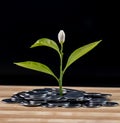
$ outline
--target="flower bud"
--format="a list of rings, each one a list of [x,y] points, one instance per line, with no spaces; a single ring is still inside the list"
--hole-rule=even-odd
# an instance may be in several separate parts
[[[60,30],[59,34],[58,32],[58,37],[59,43],[62,43],[60,44],[64,43],[65,39],[65,34],[63,30]]]

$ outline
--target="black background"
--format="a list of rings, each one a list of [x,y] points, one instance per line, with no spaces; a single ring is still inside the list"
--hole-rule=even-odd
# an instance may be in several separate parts
[[[54,50],[44,47],[40,47],[32,49],[28,48],[38,39],[44,37],[52,39],[58,42],[57,35],[59,30],[63,29],[66,34],[66,40],[64,46],[64,65],[66,62],[67,58],[72,51],[81,46],[88,43],[99,40],[103,40],[97,47],[80,59],[70,66],[66,72],[64,77],[64,81],[63,85],[72,86],[106,86],[108,87],[113,86],[120,87],[120,61],[119,57],[120,52],[119,37],[119,7],[117,2],[113,1],[106,2],[100,1],[86,1],[76,0],[72,1],[68,0],[43,0],[36,1],[38,0],[27,1],[29,0],[5,1],[5,0],[0,2],[0,84],[5,85],[5,84],[16,85],[57,85],[55,79],[48,75],[19,67],[13,64],[13,62],[17,62],[29,60],[41,62],[48,65],[59,76],[59,58],[57,54]]]

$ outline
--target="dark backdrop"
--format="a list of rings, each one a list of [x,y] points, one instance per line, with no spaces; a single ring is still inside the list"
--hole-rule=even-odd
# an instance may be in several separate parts
[[[5,85],[5,84],[16,85],[57,85],[55,79],[48,75],[19,67],[13,64],[13,62],[16,62],[28,60],[39,61],[48,65],[58,76],[59,70],[59,58],[57,54],[54,50],[44,47],[40,47],[32,49],[29,48],[37,39],[45,37],[52,39],[58,42],[57,35],[59,30],[63,29],[66,34],[66,41],[64,45],[64,58],[65,62],[70,53],[77,48],[85,44],[102,39],[103,40],[97,47],[80,59],[75,62],[66,72],[64,78],[64,84],[62,85],[73,86],[120,86],[120,61],[119,57],[120,52],[119,39],[119,8],[118,3],[115,3],[115,1],[107,2],[97,1],[85,1],[77,0],[73,1],[67,0],[43,0],[36,1],[38,0],[27,1],[29,0],[5,1],[5,0],[0,2],[0,84]]]

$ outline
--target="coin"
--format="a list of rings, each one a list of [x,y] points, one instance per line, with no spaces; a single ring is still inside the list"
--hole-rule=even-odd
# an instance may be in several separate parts
[[[120,105],[119,104],[115,102],[106,102],[103,106],[111,107],[116,106]]]
[[[3,99],[2,101],[6,103],[16,103],[10,99],[12,98],[8,99]]]

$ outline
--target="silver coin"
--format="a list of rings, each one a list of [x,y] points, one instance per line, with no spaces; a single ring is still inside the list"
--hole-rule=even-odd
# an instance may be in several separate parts
[[[30,107],[40,106],[41,104],[41,102],[31,101],[33,100],[29,101],[25,100],[23,101],[19,104]]]
[[[2,102],[9,103],[15,103],[15,101],[13,101],[10,99],[3,99]]]
[[[92,108],[97,108],[101,106],[103,106],[99,103],[87,102],[82,105],[83,107]]]
[[[119,104],[115,102],[106,102],[103,106],[112,107],[120,105]]]
[[[64,98],[68,99],[79,100],[79,101],[84,99],[84,94],[80,92],[76,91],[71,91],[73,92],[68,92],[65,96],[64,94]]]

